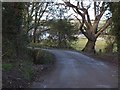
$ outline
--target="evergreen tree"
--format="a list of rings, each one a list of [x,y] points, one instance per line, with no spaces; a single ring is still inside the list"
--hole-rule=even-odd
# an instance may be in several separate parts
[[[119,59],[120,61],[120,56],[119,58],[120,54],[120,24],[119,26],[120,22],[120,2],[113,2],[115,3],[111,3],[112,19],[113,23],[113,30],[112,30],[116,37],[117,42],[118,54]]]
[[[25,41],[21,39],[23,38],[23,35],[24,37],[22,30],[22,24],[23,20],[22,16],[24,7],[24,3],[16,2],[3,2],[2,5],[2,42],[3,46],[2,44],[3,48],[2,46],[3,54],[3,58],[4,56],[7,57],[5,56],[10,57],[18,57],[20,56],[21,48],[22,47],[24,46],[22,41]]]

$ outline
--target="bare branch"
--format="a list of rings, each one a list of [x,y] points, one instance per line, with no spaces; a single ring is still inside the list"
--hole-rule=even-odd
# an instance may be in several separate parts
[[[80,10],[80,5],[78,0],[77,4],[77,8],[79,8]]]
[[[80,23],[80,24],[79,28],[83,35],[84,34],[88,39],[88,34],[84,31],[87,31],[87,29],[84,25],[84,20],[81,21],[78,17],[74,15]],[[83,30],[83,28],[84,28],[84,29]]]
[[[105,7],[106,2],[103,2],[101,7],[100,8],[100,14],[96,16],[95,20],[96,18],[96,20],[100,20],[103,15],[107,9],[108,7],[108,5]]]
[[[87,10],[91,7],[91,3],[87,6]]]
[[[67,6],[75,8],[78,7],[74,5],[69,2],[64,2]]]
[[[112,18],[109,18],[104,25],[104,26],[100,28],[100,29],[95,36],[96,37],[98,37],[106,28],[110,25],[111,21]]]
[[[96,18],[96,2],[94,2],[94,15]]]
[[[82,23],[80,19],[75,15],[74,15],[77,20],[81,23]]]
[[[69,18],[69,17],[73,15],[74,14],[71,14],[66,17],[63,17],[67,19]]]
[[[75,13],[77,13],[76,9],[72,8]]]
[[[92,24],[90,18],[88,11],[87,9],[86,12],[87,18],[89,25],[90,23],[90,27]]]
[[[83,2],[81,2],[81,6],[84,10]]]
[[[40,12],[39,17],[39,22],[41,18],[45,12],[47,8],[49,3],[46,3],[46,5],[44,9]],[[41,12],[42,12],[42,13],[41,14]]]
[[[37,4],[36,3],[32,3],[32,6],[30,14],[31,17],[35,9],[33,8],[35,8]]]

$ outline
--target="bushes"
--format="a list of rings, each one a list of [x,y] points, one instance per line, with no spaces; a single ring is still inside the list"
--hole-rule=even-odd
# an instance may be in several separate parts
[[[106,45],[104,49],[105,53],[111,53],[116,51],[116,45],[115,47],[116,41],[115,40],[115,36],[111,35],[109,35],[112,33],[110,32],[109,31],[110,34],[108,35],[104,36],[104,37],[106,41]]]
[[[39,64],[52,64],[54,61],[54,55],[46,51],[38,51],[37,58],[36,59],[36,63]]]
[[[54,59],[55,59],[53,54],[52,54],[49,52],[42,50],[38,49],[34,49],[32,50],[33,56],[33,60],[34,58],[33,63],[36,64],[50,64],[54,63]]]

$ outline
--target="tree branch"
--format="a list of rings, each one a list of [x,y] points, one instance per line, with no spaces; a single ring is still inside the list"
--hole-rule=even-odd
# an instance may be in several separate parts
[[[96,2],[94,2],[94,15],[96,19]]]
[[[67,6],[75,8],[78,7],[74,5],[69,2],[64,2]]]
[[[72,8],[75,13],[77,13],[77,10],[76,12],[74,8]]]
[[[92,25],[90,18],[88,11],[89,10],[86,10],[87,20],[90,26]]]
[[[106,22],[103,27],[101,27],[99,31],[98,30],[97,34],[95,34],[96,39],[106,28],[110,25],[111,21],[112,18],[109,18]]]
[[[82,20],[82,23],[80,19],[78,19],[78,17],[74,15],[80,23],[81,24],[79,28],[82,33],[83,34],[88,38],[89,38],[87,33],[85,31],[87,31],[87,29],[84,25],[84,20]],[[84,32],[83,27],[85,30]]]
[[[105,2],[103,2],[101,7],[100,8],[100,14],[98,16],[97,13],[96,9],[97,5],[95,1],[94,4],[94,9],[95,19],[93,25],[93,30],[95,30],[95,34],[100,20],[103,15],[108,7],[105,7]]]
[[[43,11],[41,7],[41,9],[39,13],[39,14],[38,25],[41,18],[45,12],[48,6],[48,3],[46,3],[46,5]]]
[[[107,9],[108,8],[108,4],[105,8],[105,4],[107,3],[103,2],[101,7],[100,8],[100,14],[98,16],[97,14],[95,20],[100,20],[103,15]]]

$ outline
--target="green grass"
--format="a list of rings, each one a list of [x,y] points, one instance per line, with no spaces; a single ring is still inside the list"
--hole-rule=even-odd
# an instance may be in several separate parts
[[[7,63],[3,64],[2,65],[3,70],[9,71],[10,70],[13,68],[13,64]]]
[[[96,42],[96,46],[95,47],[97,52],[99,52],[100,48],[101,49],[103,53],[106,46],[106,44],[105,40],[97,40]]]
[[[77,50],[82,50],[85,46],[87,42],[87,39],[85,38],[80,38],[76,41],[72,42],[72,47],[76,49]],[[95,47],[97,52],[101,49],[103,52],[105,47],[106,47],[106,43],[105,40],[97,40],[96,42],[96,46]]]
[[[80,38],[76,41],[72,42],[72,47],[78,50],[82,50],[84,47],[87,41],[87,39],[81,38]]]
[[[27,79],[30,80],[34,74],[34,70],[32,66],[33,66],[33,63],[29,61],[25,60],[27,61],[23,61],[22,63],[22,67],[21,68],[23,76]]]

